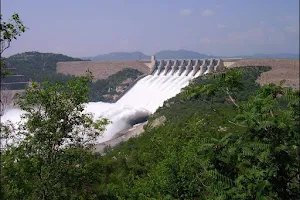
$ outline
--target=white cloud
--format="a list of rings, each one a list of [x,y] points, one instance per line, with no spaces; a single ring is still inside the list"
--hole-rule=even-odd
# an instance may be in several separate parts
[[[218,23],[217,28],[221,29],[219,28],[225,28],[229,26],[223,24],[219,24]]]
[[[192,14],[192,10],[190,9],[182,9],[181,11],[180,9],[180,14],[184,16],[188,16]]]
[[[212,16],[216,13],[211,10],[207,9],[206,9],[202,12],[202,16]]]
[[[299,27],[293,26],[286,26],[285,29],[286,32],[295,33],[299,31]]]

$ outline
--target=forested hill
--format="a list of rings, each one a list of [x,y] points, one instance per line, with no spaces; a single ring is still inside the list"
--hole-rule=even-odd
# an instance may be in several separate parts
[[[249,67],[247,68],[229,70],[226,74],[215,74],[199,77],[179,94],[175,97],[167,100],[162,108],[158,109],[145,128],[145,132],[137,138],[132,138],[113,150],[108,149],[99,166],[103,169],[99,174],[99,181],[98,194],[100,199],[225,199],[299,199],[299,172],[298,168],[299,158],[298,153],[299,141],[297,141],[299,128],[299,92],[291,93],[273,84],[261,87],[255,82],[262,72],[269,71],[269,67]]]
[[[56,73],[56,62],[77,61],[84,61],[79,58],[75,58],[60,54],[47,53],[33,52],[27,52],[25,53],[17,54],[9,57],[5,59],[6,65],[16,68],[17,72],[34,81],[42,82],[47,80],[51,82],[60,81],[65,83],[75,76],[60,74]],[[136,69],[126,68],[117,73],[105,79],[94,82],[89,85],[91,90],[89,96],[89,101],[98,101],[111,102],[118,98],[127,87],[139,76],[144,74]]]
[[[35,81],[45,81],[47,78],[51,80],[64,80],[68,78],[68,76],[65,76],[56,74],[56,63],[58,62],[71,61],[82,61],[82,59],[78,58],[73,58],[65,55],[59,54],[50,53],[30,52],[24,52],[26,53],[17,54],[9,57],[5,59],[5,62],[17,69],[18,72],[26,77],[31,79]]]

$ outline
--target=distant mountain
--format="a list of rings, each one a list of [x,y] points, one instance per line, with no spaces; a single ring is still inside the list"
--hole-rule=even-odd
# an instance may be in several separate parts
[[[299,59],[299,54],[295,54],[283,53],[280,53],[276,54],[256,54],[248,56],[242,56],[240,57],[247,58],[276,58],[280,59],[278,58],[285,59]]]
[[[299,59],[299,55],[297,54],[280,53],[278,54],[256,54],[250,55],[228,56],[218,56],[203,54],[197,52],[186,50],[180,49],[182,50],[165,50],[158,52],[154,54],[156,59],[193,59],[214,58],[271,58],[292,59]],[[100,55],[93,57],[86,57],[82,59],[88,59],[94,61],[107,61],[128,60],[150,60],[151,56],[143,54],[142,52],[114,52],[112,53]]]
[[[100,55],[92,57],[84,57],[81,59],[87,59],[93,61],[107,61],[128,60],[150,60],[151,56],[143,54],[142,52],[112,52],[112,53]],[[185,59],[206,58],[213,58],[213,56],[211,56],[192,51],[184,50],[174,50],[176,51],[170,50],[163,50],[165,51],[161,51],[154,54],[157,60],[158,59]]]
[[[174,50],[176,51],[168,50],[163,50],[165,51],[161,51],[155,54],[155,58],[158,59],[193,59],[200,58],[198,59],[207,58],[214,58],[214,56],[211,56],[206,54],[202,54],[197,52],[185,50]]]
[[[100,55],[93,57],[87,57],[84,59],[89,59],[92,61],[110,61],[127,60],[150,60],[150,56],[148,56],[144,54],[141,52],[114,52],[112,53]]]

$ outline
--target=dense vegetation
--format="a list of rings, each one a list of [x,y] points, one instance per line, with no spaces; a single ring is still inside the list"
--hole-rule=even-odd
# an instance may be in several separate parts
[[[116,91],[116,86],[119,86],[123,88],[126,88],[131,85],[131,83],[143,74],[143,73],[136,69],[126,68],[110,76],[106,79],[97,80],[96,82],[90,83],[91,92],[90,93],[89,97],[90,101],[96,101],[111,102],[114,100],[113,99],[105,97],[104,95],[121,95],[122,91]]]
[[[82,61],[82,59],[69,57],[61,54],[46,53],[34,52],[27,52],[25,53],[17,54],[9,57],[5,60],[8,64],[8,66],[11,66],[17,69],[18,73],[23,75],[28,78],[34,81],[41,82],[48,80],[50,80],[53,82],[57,81],[61,81],[65,82],[73,77],[65,75],[56,73],[56,62],[75,61]]]
[[[38,133],[59,130],[55,137],[42,137],[38,134],[28,137],[28,141],[18,148],[13,148],[2,152],[2,166],[1,183],[3,187],[1,193],[3,199],[223,199],[299,199],[299,95],[299,91],[295,91],[272,84],[261,87],[255,82],[261,72],[269,69],[265,67],[252,67],[250,68],[228,70],[225,74],[213,74],[198,78],[180,94],[169,100],[154,114],[145,128],[145,132],[138,137],[121,144],[113,150],[108,150],[105,155],[87,153],[80,145],[70,151],[54,151],[49,148],[42,148],[40,152],[50,151],[55,161],[53,167],[48,166],[50,161],[42,157],[50,154],[39,154],[36,147],[48,147],[48,141],[59,141],[64,138],[64,128],[71,127],[72,123],[80,124],[86,120],[77,121],[76,114],[70,124],[60,123],[66,116],[57,108],[49,108],[47,117],[42,117],[32,110],[32,104],[50,105],[47,99],[49,91],[57,91],[55,86],[47,87],[39,93],[29,92],[28,99],[21,104],[34,113],[28,127]],[[72,81],[73,90],[65,90],[63,97],[75,97],[67,101],[79,103],[86,100],[75,91],[85,87]],[[152,121],[157,119],[162,115],[167,119],[162,126],[152,127]],[[58,105],[68,108],[62,110],[71,111],[63,99]],[[39,129],[41,123],[46,124],[48,128]]]
[[[21,109],[25,111],[24,117],[29,120],[16,126],[13,124],[9,123],[1,127],[1,143],[5,149],[1,151],[1,199],[72,199],[81,196],[84,200],[87,192],[86,190],[93,182],[92,178],[95,168],[92,171],[86,168],[93,160],[93,156],[90,150],[96,137],[102,133],[107,122],[107,119],[99,119],[94,122],[91,115],[82,112],[84,109],[84,103],[88,103],[88,93],[89,89],[87,83],[91,81],[91,76],[69,80],[66,84],[53,84],[46,82],[41,84],[33,83],[31,87],[26,89],[24,96],[20,96],[18,103]],[[14,137],[13,141],[9,140]],[[68,190],[75,190],[71,192]]]
[[[49,81],[53,83],[59,81],[65,83],[71,79],[75,76],[60,74],[56,73],[56,62],[75,61],[81,61],[81,59],[69,57],[61,54],[46,53],[34,52],[25,52],[27,53],[17,54],[5,59],[5,61],[9,67],[15,67],[18,73],[24,75],[25,77],[34,81],[40,82]],[[131,83],[123,83],[126,79],[130,78],[134,80],[142,74],[139,70],[127,68],[111,76],[104,80],[99,80],[95,82],[89,83],[91,90],[89,96],[89,101],[103,101],[105,102],[113,100],[110,98],[106,98],[103,96],[107,94],[112,95],[116,94],[120,96],[120,92],[116,92],[115,88],[120,85],[126,87]]]
[[[128,141],[109,153],[104,158],[102,180],[100,191],[102,199],[223,199],[299,199],[299,92],[294,92],[272,84],[259,88],[255,81],[260,73],[267,68],[248,68],[242,73],[235,70],[229,71],[226,76],[218,75],[212,75],[197,79],[193,85],[180,95],[166,102],[164,107],[159,110],[153,117],[165,116],[167,120],[164,125],[156,128],[146,127],[146,132],[139,137]],[[229,99],[235,95],[234,102]],[[230,89],[230,94],[226,89]]]

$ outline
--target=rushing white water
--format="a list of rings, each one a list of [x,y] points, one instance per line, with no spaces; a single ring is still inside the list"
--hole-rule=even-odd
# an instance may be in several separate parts
[[[113,138],[114,134],[131,126],[140,119],[145,119],[149,114],[154,113],[161,105],[162,107],[164,101],[178,94],[183,87],[187,86],[190,80],[200,75],[199,71],[194,77],[192,70],[186,77],[186,71],[183,71],[179,76],[180,70],[178,70],[172,75],[171,69],[166,76],[163,70],[158,76],[159,70],[155,71],[154,75],[149,75],[140,80],[120,99],[115,103],[91,102],[86,105],[85,111],[94,114],[94,118],[103,117],[108,118],[112,123],[107,126],[103,136],[99,138],[97,142],[101,143],[102,142],[107,141]],[[14,124],[20,120],[20,115],[25,112],[18,109],[11,109],[6,111],[1,121],[4,122],[10,119]]]

